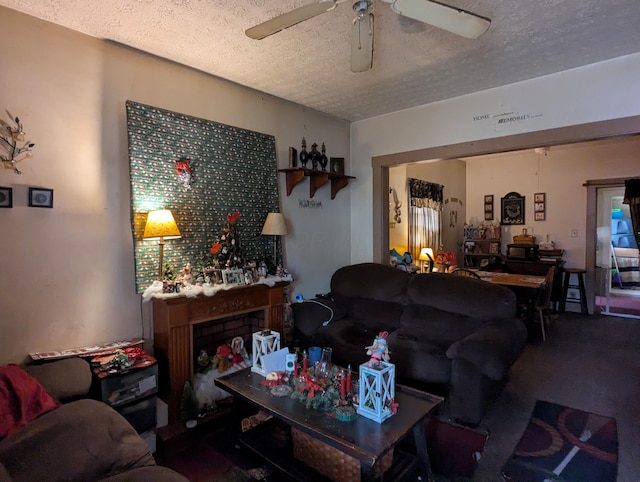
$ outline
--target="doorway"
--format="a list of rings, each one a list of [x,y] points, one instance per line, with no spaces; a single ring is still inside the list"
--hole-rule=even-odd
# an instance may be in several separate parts
[[[638,276],[638,246],[632,232],[629,209],[628,205],[623,204],[624,190],[624,184],[617,186],[610,186],[597,188],[596,218],[597,222],[596,232],[595,297],[596,306],[606,315],[640,319],[640,281],[636,280]]]

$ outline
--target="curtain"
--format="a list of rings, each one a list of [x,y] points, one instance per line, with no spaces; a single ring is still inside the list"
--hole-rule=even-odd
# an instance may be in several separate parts
[[[638,246],[640,246],[640,178],[631,179],[625,180],[625,191],[623,203],[628,204],[630,208],[630,212],[634,234]]]
[[[418,260],[421,249],[429,247],[433,249],[434,254],[438,251],[441,241],[442,222],[443,186],[418,179],[409,178],[410,203],[409,208],[409,233],[408,248],[414,262]]]

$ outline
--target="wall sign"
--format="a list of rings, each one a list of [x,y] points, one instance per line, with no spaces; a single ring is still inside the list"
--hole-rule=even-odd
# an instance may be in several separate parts
[[[510,192],[501,199],[501,223],[504,225],[520,225],[525,224],[525,197],[516,192]]]

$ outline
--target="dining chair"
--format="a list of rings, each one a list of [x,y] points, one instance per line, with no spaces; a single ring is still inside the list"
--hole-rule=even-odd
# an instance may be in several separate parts
[[[467,277],[481,280],[481,277],[475,272],[468,269],[462,268],[456,268],[450,273],[455,275]]]
[[[550,319],[550,307],[554,276],[556,268],[555,266],[551,266],[548,271],[545,277],[545,281],[541,284],[540,294],[536,303],[535,308],[540,322],[543,341],[546,341],[546,332],[545,325]]]

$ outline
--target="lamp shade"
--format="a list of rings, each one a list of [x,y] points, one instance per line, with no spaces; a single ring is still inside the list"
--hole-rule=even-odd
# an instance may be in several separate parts
[[[284,217],[281,213],[276,213],[272,212],[268,214],[266,220],[261,233],[263,235],[287,235],[287,230],[286,223]]]
[[[434,259],[434,254],[432,248],[422,248],[419,256],[419,260],[422,261],[433,261]]]
[[[155,210],[148,213],[147,219],[143,235],[143,239],[155,240],[163,238],[164,239],[173,239],[180,238],[181,234],[170,210],[166,209],[161,210]]]

